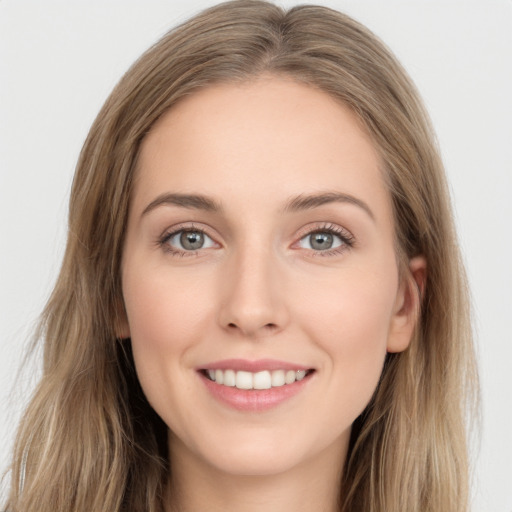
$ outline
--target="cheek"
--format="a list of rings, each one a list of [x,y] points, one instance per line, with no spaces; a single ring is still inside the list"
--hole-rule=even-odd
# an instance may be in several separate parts
[[[389,272],[353,271],[339,274],[336,278],[324,283],[311,284],[307,306],[301,309],[297,316],[302,319],[303,329],[307,331],[310,339],[327,354],[333,377],[333,385],[341,389],[348,401],[353,401],[355,406],[360,408],[359,399],[366,396],[363,408],[371,396],[378,382],[385,357],[388,338],[396,296],[398,273]]]
[[[141,275],[131,275],[123,284],[123,291],[132,340],[146,344],[148,349],[174,348],[178,350],[182,344],[189,344],[194,337],[194,332],[201,332],[205,317],[208,313],[208,306],[211,302],[205,289],[200,289],[194,280],[185,280],[177,278],[174,274],[163,269]]]
[[[180,279],[166,268],[158,268],[151,271],[145,270],[144,274],[131,271],[123,283],[123,291],[135,362],[139,380],[150,402],[158,410],[161,391],[171,388],[179,380],[187,355],[208,331],[206,325],[212,316],[211,306],[212,302],[204,289],[199,292],[198,284],[193,281]]]

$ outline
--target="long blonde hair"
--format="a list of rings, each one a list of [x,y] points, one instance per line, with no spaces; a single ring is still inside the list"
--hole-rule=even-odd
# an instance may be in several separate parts
[[[283,75],[318,88],[352,108],[364,124],[385,164],[385,175],[393,202],[398,254],[401,262],[421,253],[427,260],[428,272],[420,319],[411,345],[404,353],[388,354],[378,388],[363,414],[355,422],[340,489],[340,509],[344,512],[460,512],[468,508],[467,413],[475,403],[476,378],[466,282],[457,243],[443,168],[428,117],[409,78],[390,52],[370,31],[344,14],[319,6],[299,6],[287,11],[261,0],[239,0],[212,7],[170,32],[145,53],[123,77],[102,108],[89,133],[78,162],[70,200],[68,241],[61,272],[41,320],[40,334],[44,341],[44,373],[20,426],[11,467],[12,485],[6,508],[10,512],[163,511],[163,489],[170,476],[165,425],[147,403],[135,375],[129,342],[116,340],[116,325],[123,314],[120,267],[128,209],[140,143],[153,124],[184,96],[215,83],[251,80],[262,73]]]

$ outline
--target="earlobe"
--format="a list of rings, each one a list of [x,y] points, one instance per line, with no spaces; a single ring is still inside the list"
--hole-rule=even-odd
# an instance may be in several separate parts
[[[387,347],[387,352],[402,352],[408,347],[412,338],[416,324],[419,320],[422,300],[425,292],[427,266],[426,259],[422,256],[418,256],[409,260],[408,271],[404,277],[397,295],[393,317],[391,321]]]

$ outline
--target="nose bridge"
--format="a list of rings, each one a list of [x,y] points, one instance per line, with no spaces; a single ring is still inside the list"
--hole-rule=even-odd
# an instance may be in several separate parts
[[[220,318],[222,326],[230,330],[235,330],[247,336],[258,336],[268,332],[275,332],[283,328],[287,320],[286,307],[286,301],[282,284],[282,276],[279,270],[279,261],[272,249],[261,243],[246,243],[233,252],[227,263],[227,276],[221,285],[222,289],[222,296]]]

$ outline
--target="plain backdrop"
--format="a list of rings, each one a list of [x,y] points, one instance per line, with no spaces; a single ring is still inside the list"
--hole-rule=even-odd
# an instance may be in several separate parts
[[[65,244],[67,203],[75,163],[87,131],[109,92],[129,65],[151,44],[173,26],[215,2],[204,0],[109,0],[0,0],[0,472],[6,469],[16,424],[39,372],[37,360],[16,379],[26,342],[56,278]],[[460,237],[472,289],[482,390],[483,418],[480,446],[474,446],[474,511],[512,512],[512,338],[509,327],[512,319],[512,126],[512,0],[436,0],[325,0],[319,3],[347,12],[376,32],[394,51],[416,83],[423,96],[437,132],[450,183]],[[295,2],[283,1],[279,5],[290,6]]]

